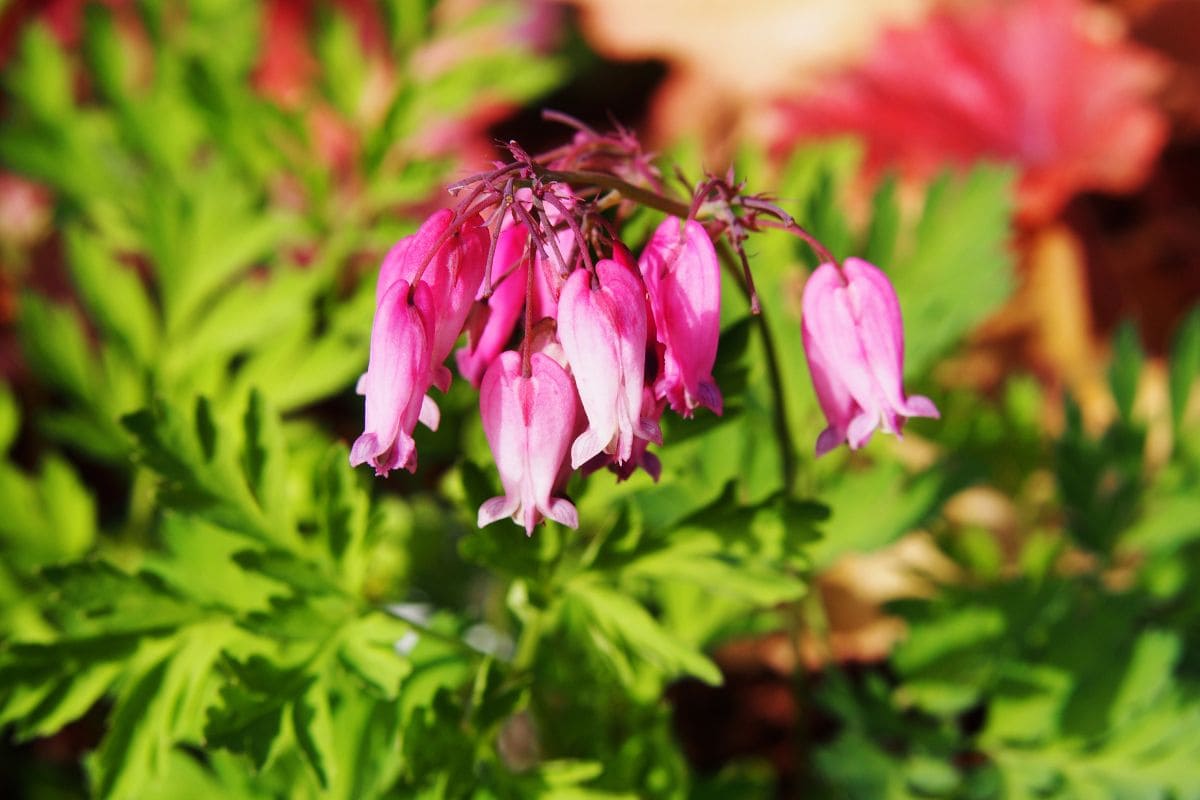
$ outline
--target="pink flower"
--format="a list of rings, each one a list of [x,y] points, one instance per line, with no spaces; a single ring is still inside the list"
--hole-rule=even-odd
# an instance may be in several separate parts
[[[609,457],[606,465],[617,477],[618,483],[631,477],[639,466],[656,482],[661,477],[661,463],[658,457],[647,449],[649,441],[643,438],[637,438],[634,442],[630,459],[623,464],[617,464]],[[643,392],[643,400],[641,412],[643,419],[658,423],[666,407],[666,401],[656,399],[653,390],[647,386]]]
[[[698,405],[704,405],[720,416],[723,408],[722,397],[711,374],[716,359],[720,327],[720,272],[716,252],[701,223],[689,219],[680,230],[680,220],[669,216],[656,230],[643,251],[639,264],[648,294],[657,341],[663,346],[663,369],[654,382],[655,397],[667,399],[674,411],[689,418]]]
[[[568,499],[553,497],[571,437],[575,420],[576,393],[570,377],[558,363],[542,353],[533,353],[530,358],[530,376],[522,376],[521,356],[512,350],[501,354],[488,369],[483,379],[480,392],[480,405],[483,427],[499,471],[505,494],[485,501],[478,511],[478,525],[482,527],[504,517],[510,517],[530,534],[543,515],[573,529],[578,526],[578,511]]]
[[[529,230],[521,223],[502,231],[498,239],[492,267],[493,293],[486,301],[477,303],[468,324],[468,345],[455,352],[456,365],[462,375],[477,389],[486,370],[507,344],[520,317],[525,304],[529,264],[527,249]],[[535,251],[534,256],[533,316],[535,320],[556,316],[556,302],[547,270],[557,270]]]
[[[853,450],[864,445],[878,426],[898,436],[905,417],[939,417],[939,412],[930,400],[922,396],[905,397],[902,385],[904,337],[899,304],[893,288],[883,272],[859,258],[846,259],[841,273],[830,263],[823,264],[807,279],[802,298],[802,336],[813,384],[829,426],[817,438],[816,453],[819,457],[846,440]]]
[[[1123,37],[1095,36],[1085,25],[1089,5],[1078,0],[1017,0],[971,4],[935,12],[921,27],[892,30],[872,51],[868,61],[846,74],[821,83],[815,94],[783,104],[777,150],[790,149],[797,141],[821,136],[855,134],[864,140],[871,172],[897,167],[916,178],[932,175],[947,164],[1002,159],[1016,164],[1022,169],[1017,203],[1022,219],[1034,223],[1053,218],[1074,193],[1087,190],[1128,191],[1143,182],[1167,138],[1169,122],[1152,97],[1165,76],[1162,63]]]
[[[597,287],[592,287],[592,274],[584,269],[575,270],[564,284],[558,305],[558,334],[572,369],[589,426],[572,444],[571,463],[575,469],[602,451],[612,454],[617,464],[622,464],[631,458],[634,440],[641,437],[661,444],[661,434],[657,424],[641,416],[647,323],[644,290],[636,275],[616,261],[605,259],[596,264]]]
[[[451,375],[443,363],[461,332],[481,284],[485,267],[490,235],[479,216],[475,215],[465,221],[446,239],[446,233],[454,219],[454,212],[444,208],[430,216],[415,233],[401,240],[389,251],[382,265],[377,285],[377,302],[392,284],[402,280],[411,283],[418,280],[429,287],[433,305],[431,355],[432,383],[444,392],[448,389]],[[439,240],[443,242],[434,254],[430,255]]]
[[[527,259],[524,258],[528,232],[524,225],[516,225],[502,232],[498,238],[492,266],[493,293],[483,305],[475,307],[481,323],[469,331],[467,347],[459,349],[455,355],[459,373],[477,389],[485,372],[508,342],[524,305],[527,275]]]
[[[437,407],[425,394],[430,384],[430,355],[432,302],[429,288],[421,282],[411,293],[408,282],[401,280],[391,286],[378,305],[373,323],[368,370],[359,381],[358,392],[366,397],[364,433],[356,439],[351,449],[350,462],[352,466],[370,462],[379,476],[386,476],[391,469],[403,468],[415,473],[416,465],[415,443],[412,435],[418,420],[436,430],[439,414]]]

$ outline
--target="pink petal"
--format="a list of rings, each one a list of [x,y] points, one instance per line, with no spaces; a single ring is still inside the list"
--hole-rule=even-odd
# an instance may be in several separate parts
[[[667,398],[675,411],[688,418],[701,403],[720,415],[724,403],[712,377],[720,331],[720,270],[716,252],[703,226],[690,219],[681,228],[679,219],[668,217],[658,228],[644,249],[639,263],[649,296],[657,341],[663,345],[663,370],[654,384],[657,396]]]

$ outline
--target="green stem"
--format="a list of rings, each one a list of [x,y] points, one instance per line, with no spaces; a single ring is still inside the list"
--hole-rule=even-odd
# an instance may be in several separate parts
[[[786,409],[786,396],[778,352],[764,312],[761,308],[753,317],[761,335],[773,402],[773,424],[778,444],[784,490],[787,495],[791,494],[796,484],[797,462],[793,446],[793,439]],[[723,242],[718,247],[721,260],[749,303],[753,293],[743,281],[740,268],[727,243]]]
[[[764,354],[766,358],[774,405],[773,421],[779,443],[781,463],[785,493],[790,495],[796,483],[797,465],[793,445],[793,441],[785,406],[786,398],[778,354],[764,313],[760,312],[756,317],[763,341]]]

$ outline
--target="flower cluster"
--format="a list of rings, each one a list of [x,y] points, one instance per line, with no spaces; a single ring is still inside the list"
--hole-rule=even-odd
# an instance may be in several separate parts
[[[724,234],[741,260],[753,310],[758,308],[742,243],[749,233],[770,226],[788,228],[821,247],[783,212],[759,197],[745,196],[731,179],[710,179],[699,186],[689,207],[662,196],[657,176],[626,132],[604,137],[582,127],[570,146],[535,159],[511,143],[512,160],[451,187],[461,198],[456,208],[436,212],[385,256],[379,275],[368,369],[357,386],[366,401],[365,428],[351,448],[351,465],[370,463],[378,475],[418,466],[413,434],[418,422],[436,430],[441,415],[430,389],[447,390],[452,377],[445,363],[464,330],[468,341],[454,354],[459,373],[479,390],[482,423],[505,493],[483,503],[477,515],[480,527],[507,516],[530,532],[543,517],[577,527],[577,510],[562,493],[572,472],[610,468],[622,480],[640,466],[657,481],[661,465],[646,445],[662,443],[660,420],[666,409],[688,418],[701,406],[720,416],[724,400],[713,376],[720,330],[721,264],[713,238]],[[905,398],[901,385],[903,336],[896,296],[881,271],[853,258],[839,271],[831,256],[813,275],[804,299],[804,341],[818,396],[830,424],[818,442],[818,455],[845,441],[860,447],[876,427],[898,434],[904,416],[937,416],[933,403],[922,397]],[[634,200],[669,212],[636,258],[620,240],[605,211]]]

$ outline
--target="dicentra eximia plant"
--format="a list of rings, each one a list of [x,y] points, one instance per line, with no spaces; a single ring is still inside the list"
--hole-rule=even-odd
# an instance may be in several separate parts
[[[437,212],[390,250],[380,269],[368,368],[357,389],[366,399],[365,430],[352,446],[351,465],[370,463],[381,477],[398,468],[416,471],[417,459],[413,433],[418,421],[435,430],[441,416],[429,389],[447,390],[452,376],[444,363],[465,327],[469,344],[454,355],[460,374],[479,390],[482,422],[505,493],[483,503],[477,515],[480,527],[509,516],[529,533],[544,516],[576,528],[577,509],[561,492],[574,469],[587,473],[607,466],[623,479],[639,466],[657,479],[660,463],[645,447],[663,443],[659,421],[666,408],[689,418],[700,405],[721,415],[724,399],[712,376],[718,352],[721,293],[720,261],[715,244],[724,240],[737,261],[751,312],[761,314],[744,243],[752,234],[773,227],[800,236],[823,261],[806,284],[802,304],[803,342],[816,394],[828,423],[815,445],[818,456],[843,443],[861,448],[877,428],[899,435],[905,417],[939,415],[931,400],[905,396],[902,385],[903,327],[896,294],[883,272],[858,258],[839,264],[828,250],[781,208],[728,177],[709,177],[695,187],[689,204],[666,195],[661,176],[628,130],[605,135],[554,114],[577,131],[569,144],[534,156],[510,141],[509,160],[450,186],[458,205]],[[638,204],[667,213],[637,259],[619,238],[618,223]],[[507,350],[520,323],[519,345]]]

